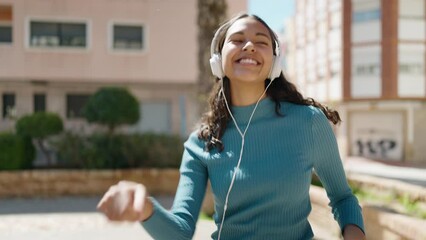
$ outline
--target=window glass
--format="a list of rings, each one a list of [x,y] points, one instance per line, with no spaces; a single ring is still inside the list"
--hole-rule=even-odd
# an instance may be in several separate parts
[[[82,110],[89,98],[91,96],[87,94],[67,94],[66,99],[66,112],[67,118],[82,118],[83,116]]]
[[[144,48],[143,43],[143,27],[141,26],[134,26],[118,25],[114,25],[113,28],[113,48],[116,49],[132,49],[141,50]]]
[[[2,114],[3,118],[11,117],[14,115],[15,101],[15,94],[13,93],[4,93],[2,96],[2,101],[3,105],[2,110]]]
[[[86,24],[82,23],[62,23],[50,22],[32,21],[30,25],[30,46],[41,47],[75,47],[77,48],[86,47]]]
[[[44,112],[46,109],[46,95],[44,94],[34,94],[34,112]]]

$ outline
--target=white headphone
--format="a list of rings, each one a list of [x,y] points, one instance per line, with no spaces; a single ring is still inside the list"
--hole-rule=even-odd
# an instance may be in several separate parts
[[[218,39],[222,28],[219,28],[216,32],[211,43],[211,53],[210,64],[213,75],[221,79],[225,76],[222,67],[222,63],[221,54],[217,51],[219,51],[218,46]],[[275,38],[273,35],[273,40],[275,43],[275,47],[272,66],[269,74],[268,77],[270,80],[274,80],[275,78],[279,77],[282,71],[281,62],[280,52],[280,48],[279,43]]]

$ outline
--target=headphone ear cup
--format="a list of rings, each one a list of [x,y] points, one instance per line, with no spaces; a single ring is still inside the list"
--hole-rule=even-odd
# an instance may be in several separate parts
[[[223,78],[224,77],[224,73],[223,73],[221,57],[219,54],[213,54],[213,55],[210,59],[210,64],[213,75],[219,78]]]
[[[271,69],[269,76],[270,81],[271,80],[273,80],[278,77],[279,77],[282,71],[281,64],[281,60],[279,56],[274,56],[274,57]]]

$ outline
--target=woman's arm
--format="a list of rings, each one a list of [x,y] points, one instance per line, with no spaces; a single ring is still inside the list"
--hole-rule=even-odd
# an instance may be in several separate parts
[[[180,177],[178,187],[172,208],[169,210],[164,208],[153,198],[149,197],[144,185],[138,183],[123,181],[111,187],[105,194],[98,205],[98,209],[106,215],[110,220],[117,221],[140,221],[145,230],[155,239],[174,239],[178,240],[191,239],[194,233],[196,224],[201,206],[204,197],[208,176],[206,166],[196,156],[190,148],[199,149],[187,142],[183,156],[180,171]]]
[[[360,206],[357,199],[353,194],[348,184],[342,162],[339,152],[336,139],[329,122],[320,109],[313,109],[312,122],[312,139],[311,156],[314,160],[314,168],[324,187],[327,193],[335,220],[338,222],[342,232],[343,233],[347,226],[355,226],[356,225],[358,229],[364,231],[363,219]],[[351,235],[356,232],[349,227],[347,234]]]
[[[168,210],[164,208],[153,198],[148,199],[152,201],[153,211],[151,216],[141,223],[147,232],[155,239],[192,239],[195,229],[205,192],[208,176],[207,168],[198,155],[204,150],[199,146],[198,137],[191,136],[189,140],[185,144],[185,148],[180,169],[180,178],[172,208]]]

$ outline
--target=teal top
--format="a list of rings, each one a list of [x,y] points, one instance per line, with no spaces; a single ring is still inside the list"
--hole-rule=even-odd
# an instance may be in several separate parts
[[[229,202],[221,235],[221,240],[266,239],[273,240],[312,239],[313,233],[307,218],[311,210],[309,191],[313,169],[319,177],[327,193],[334,217],[342,229],[348,224],[355,224],[364,231],[361,209],[347,182],[335,137],[329,122],[321,110],[311,106],[305,106],[282,102],[280,107],[282,116],[277,115],[275,111],[275,102],[266,97],[259,104],[245,137],[244,151],[240,167],[236,175],[235,182],[229,197]],[[225,148],[221,153],[216,148],[208,152],[204,151],[205,142],[198,139],[196,132],[192,133],[184,145],[184,152],[180,170],[180,180],[172,208],[166,211],[154,198],[154,214],[142,224],[154,239],[192,239],[206,188],[206,182],[210,180],[214,196],[215,208],[214,220],[218,228],[212,235],[212,239],[217,239],[226,195],[239,157],[242,140],[233,122],[229,121],[222,140]],[[240,128],[244,130],[255,105],[240,107],[232,107],[232,111]]]

